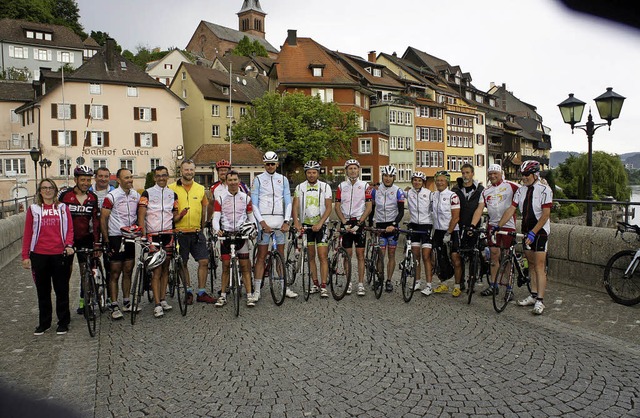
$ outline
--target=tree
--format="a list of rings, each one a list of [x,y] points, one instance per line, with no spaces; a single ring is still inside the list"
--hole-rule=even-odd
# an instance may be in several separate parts
[[[254,55],[263,57],[267,57],[268,55],[266,48],[257,40],[252,41],[245,35],[239,42],[237,46],[231,51],[235,55],[242,56],[246,56],[248,57]]]
[[[80,17],[79,10],[76,0],[13,0],[0,2],[0,18],[22,19],[35,22],[62,25],[70,28],[83,39],[87,36],[79,22]]]
[[[301,93],[267,93],[253,102],[253,109],[240,119],[239,123],[234,127],[232,132],[234,141],[247,140],[263,151],[286,148],[290,159],[299,163],[310,160],[333,159],[350,156],[351,139],[357,136],[358,128],[358,117],[354,111],[343,113],[335,103],[323,103],[318,96],[308,96]]]
[[[82,26],[79,22],[80,17],[78,5],[75,0],[50,0],[51,10],[53,17],[52,23],[68,27],[83,39],[84,39],[88,36],[84,31]]]

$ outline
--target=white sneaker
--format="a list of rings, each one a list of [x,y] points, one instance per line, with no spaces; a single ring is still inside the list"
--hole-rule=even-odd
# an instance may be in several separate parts
[[[247,295],[247,299],[252,301],[254,304],[258,301],[256,297],[255,298],[255,293],[252,293]]]
[[[222,296],[219,296],[214,306],[218,307],[222,307],[222,306],[226,305],[227,301],[226,300],[226,296],[220,295]]]
[[[122,310],[124,312],[131,312],[131,303],[129,303],[123,305]],[[139,304],[136,307],[136,312],[140,312],[141,310],[141,308]]]
[[[536,304],[536,300],[533,296],[529,295],[528,297],[524,299],[517,302],[518,305],[521,306],[530,306]]]
[[[164,314],[163,307],[161,306],[155,306],[154,311],[154,317],[158,318],[163,316]]]
[[[320,291],[320,297],[323,298],[328,298],[329,296],[328,292],[326,288],[321,288]]]
[[[112,309],[111,315],[112,319],[121,319],[123,318],[123,314],[121,310],[120,310],[118,306],[116,306],[112,307],[113,311]]]
[[[319,287],[315,284],[311,286],[310,290],[310,294],[314,294],[319,292]]]
[[[258,288],[254,290],[253,297],[254,298],[255,302],[258,302],[261,296],[259,286]]]
[[[432,294],[433,292],[433,290],[431,286],[426,286],[421,292],[422,295],[428,296]]]
[[[255,300],[251,297],[247,297],[247,303],[246,301],[247,307],[254,307],[255,305]]]
[[[538,300],[536,300],[532,313],[536,315],[541,315],[543,312],[545,307],[542,301]]]
[[[159,303],[162,305],[160,305],[164,311],[167,311],[172,309],[172,306],[167,303],[166,300],[163,300]]]
[[[286,291],[285,296],[290,298],[294,298],[298,297],[298,294],[294,292],[294,291],[289,288],[287,288]]]
[[[359,282],[357,290],[357,295],[359,296],[363,296],[365,295],[365,291],[364,284]]]
[[[416,281],[413,291],[418,291],[422,289],[422,280],[417,280],[419,281]]]
[[[351,294],[352,292],[352,283],[349,283],[348,290],[347,288],[346,294]]]

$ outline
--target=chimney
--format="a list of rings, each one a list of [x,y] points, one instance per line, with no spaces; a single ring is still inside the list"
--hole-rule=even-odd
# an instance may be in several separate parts
[[[112,38],[107,38],[105,45],[105,60],[108,70],[113,71],[118,68],[116,64],[116,41]]]
[[[397,57],[397,53],[395,50],[392,54],[393,57]]]
[[[288,32],[287,40],[287,44],[291,46],[296,46],[297,44],[297,30],[289,29]]]
[[[495,86],[495,82],[490,82],[490,88],[494,88]]]
[[[376,62],[376,52],[374,49],[373,51],[369,51],[368,56],[368,61],[374,63]]]

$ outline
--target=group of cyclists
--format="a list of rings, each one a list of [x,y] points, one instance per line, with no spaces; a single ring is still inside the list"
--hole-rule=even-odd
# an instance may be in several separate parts
[[[416,262],[417,281],[414,290],[428,296],[434,293],[449,293],[449,286],[443,281],[433,287],[432,247],[448,248],[454,276],[452,296],[459,297],[464,289],[461,249],[466,245],[464,231],[473,231],[480,226],[484,212],[488,214],[487,231],[492,279],[497,273],[501,248],[510,247],[512,236],[495,234],[498,230],[515,231],[516,209],[522,214],[522,233],[526,235],[524,253],[529,262],[532,294],[517,303],[522,306],[534,306],[533,313],[543,314],[546,282],[545,256],[549,231],[552,190],[540,179],[540,163],[526,160],[521,166],[522,185],[507,181],[500,166],[494,163],[488,167],[489,186],[485,188],[474,179],[474,167],[469,164],[462,165],[461,176],[450,189],[450,175],[446,170],[435,173],[435,191],[428,189],[426,175],[418,170],[412,174],[410,187],[405,190],[395,185],[397,169],[390,165],[382,168],[382,183],[374,186],[360,179],[360,163],[353,158],[345,162],[345,178],[333,193],[331,186],[319,179],[321,166],[314,160],[303,164],[306,180],[296,187],[292,197],[288,179],[278,172],[278,154],[270,151],[263,154],[264,172],[254,178],[251,189],[243,183],[229,161],[221,160],[216,165],[219,180],[211,186],[209,200],[205,187],[194,181],[195,163],[188,159],[180,164],[180,179],[169,185],[169,170],[161,165],[153,170],[155,185],[139,193],[133,188],[133,172],[123,167],[116,172],[117,189],[109,185],[110,170],[101,167],[95,172],[88,166],[77,166],[74,171],[75,186],[60,193],[59,200],[68,206],[73,222],[74,247],[93,248],[97,256],[104,256],[108,279],[111,317],[119,320],[130,309],[131,275],[134,264],[135,244],[127,236],[132,233],[148,237],[164,252],[151,276],[155,317],[161,317],[172,308],[165,299],[168,280],[168,263],[177,239],[187,278],[186,304],[197,302],[225,306],[229,278],[231,240],[220,241],[220,252],[223,267],[220,294],[217,298],[206,291],[209,255],[203,230],[219,236],[235,235],[235,254],[238,258],[246,293],[246,306],[254,306],[259,300],[269,242],[273,239],[284,258],[284,247],[290,226],[307,235],[310,272],[313,282],[310,292],[327,299],[329,218],[335,213],[343,231],[342,245],[351,258],[355,247],[357,267],[356,295],[365,296],[365,222],[372,216],[380,247],[387,257],[385,291],[392,292],[400,224],[407,209],[409,216],[408,230],[413,231],[411,248]],[[186,266],[190,255],[197,261],[197,288],[193,289]],[[253,268],[250,260],[248,239],[236,239],[240,236],[254,237],[257,248]],[[480,293],[486,297],[500,290],[490,286]],[[286,296],[292,298],[299,296],[290,288],[286,288]],[[118,303],[120,279],[122,286],[122,306]],[[83,301],[81,288],[79,314]],[[347,295],[353,290],[350,282]]]

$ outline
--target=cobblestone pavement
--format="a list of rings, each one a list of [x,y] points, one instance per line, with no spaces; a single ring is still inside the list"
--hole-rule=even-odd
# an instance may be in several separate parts
[[[640,306],[626,307],[614,304],[601,289],[587,290],[550,283],[545,301],[547,308],[543,316],[532,316],[530,309],[510,305],[502,315],[494,312],[489,298],[474,297],[471,305],[447,295],[415,296],[409,304],[404,304],[398,289],[376,301],[372,291],[360,299],[354,294],[339,302],[313,295],[309,301],[287,299],[282,307],[275,307],[267,293],[253,310],[242,305],[239,319],[234,317],[230,304],[221,309],[197,303],[189,308],[187,317],[181,317],[175,300],[173,310],[156,320],[146,299],[135,327],[130,325],[128,313],[124,321],[115,322],[102,315],[97,338],[90,338],[82,317],[73,314],[70,334],[58,337],[52,330],[39,337],[31,335],[37,322],[37,299],[29,271],[22,270],[17,259],[0,272],[0,335],[2,339],[0,378],[5,385],[25,391],[34,401],[49,400],[64,404],[86,417],[191,416],[274,416],[278,417],[349,416],[459,416],[482,415],[524,417],[561,416],[640,416]],[[72,301],[77,300],[78,276],[72,277]]]

